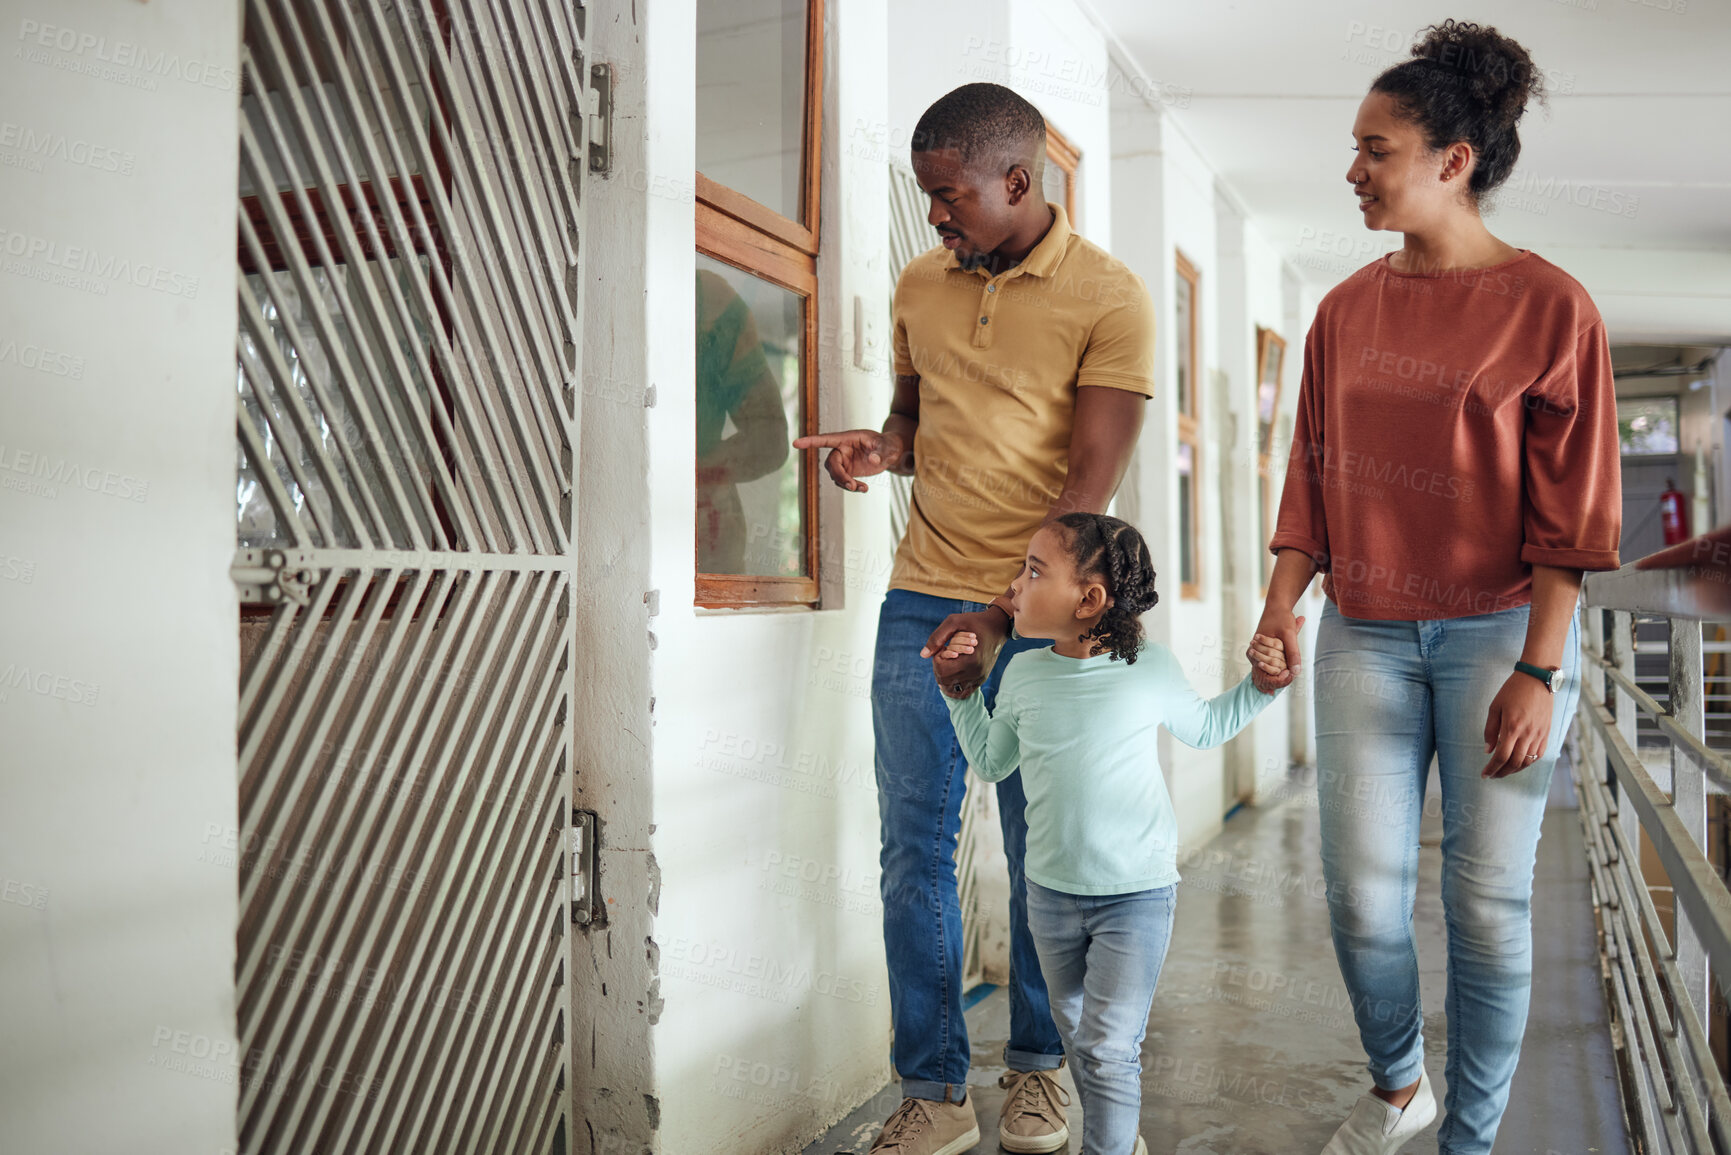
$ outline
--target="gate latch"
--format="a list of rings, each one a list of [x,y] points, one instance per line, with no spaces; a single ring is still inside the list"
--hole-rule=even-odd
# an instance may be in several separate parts
[[[611,132],[613,105],[613,72],[610,64],[596,63],[589,68],[591,107],[588,111],[588,166],[591,173],[605,175],[611,168]]]
[[[279,604],[288,600],[303,606],[310,604],[311,590],[318,580],[311,551],[272,548],[264,549],[237,549],[229,575],[236,584],[242,604]]]
[[[597,816],[593,811],[574,810],[569,831],[569,855],[571,879],[572,919],[576,925],[588,925],[595,921],[598,877],[596,857]]]

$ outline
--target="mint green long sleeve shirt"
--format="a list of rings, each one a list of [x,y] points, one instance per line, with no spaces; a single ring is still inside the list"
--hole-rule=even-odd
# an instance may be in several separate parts
[[[1204,700],[1194,691],[1169,648],[1149,643],[1133,665],[1102,655],[1084,659],[1067,658],[1049,649],[1024,651],[1012,658],[1003,675],[994,712],[988,715],[980,691],[960,700],[946,698],[958,740],[976,774],[988,781],[1000,781],[1020,769],[1027,802],[1026,876],[1049,889],[1080,895],[1112,895],[1162,887],[1178,882],[1176,819],[1157,756],[1157,729],[1162,725],[1187,746],[1204,749],[1219,746],[1243,729],[1275,697],[1258,691],[1249,677],[1213,699]]]

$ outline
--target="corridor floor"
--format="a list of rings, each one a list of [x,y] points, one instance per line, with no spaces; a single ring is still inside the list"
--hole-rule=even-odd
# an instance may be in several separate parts
[[[1369,1083],[1331,943],[1321,877],[1313,780],[1294,778],[1274,804],[1238,810],[1214,840],[1183,857],[1176,929],[1152,1011],[1143,1053],[1143,1130],[1151,1155],[1315,1155]],[[1600,982],[1586,867],[1568,768],[1558,765],[1539,849],[1534,902],[1535,981],[1523,1055],[1496,1147],[1497,1155],[1628,1155]],[[1428,1071],[1440,1101],[1444,1093],[1444,933],[1439,893],[1441,823],[1433,793],[1421,833],[1421,884],[1417,904]],[[982,1133],[981,1155],[997,1152],[996,1125],[1003,1094],[996,1085],[1007,1028],[1007,998],[998,989],[968,1012],[975,1066],[969,1078]],[[806,1149],[805,1155],[865,1152],[900,1095],[889,1086]],[[1436,1155],[1434,1123],[1402,1155]],[[1080,1152],[1080,1111],[1071,1106],[1072,1152]]]

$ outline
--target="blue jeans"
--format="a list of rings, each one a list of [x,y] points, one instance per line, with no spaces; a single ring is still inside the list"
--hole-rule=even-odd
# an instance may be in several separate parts
[[[1031,881],[1027,883],[1029,917],[1053,1011],[1081,1100],[1084,1155],[1132,1155],[1138,1137],[1141,1099],[1141,1047],[1174,920],[1176,890],[1174,886],[1110,896],[1083,896],[1054,891]]]
[[[1532,958],[1530,907],[1534,862],[1550,777],[1577,702],[1580,671],[1578,623],[1571,623],[1561,666],[1567,680],[1554,701],[1547,747],[1538,762],[1500,779],[1483,779],[1487,711],[1523,649],[1530,607],[1436,621],[1373,621],[1348,618],[1330,600],[1321,615],[1314,669],[1322,852],[1333,941],[1375,1085],[1389,1090],[1418,1080],[1424,1060],[1419,970],[1413,924],[1425,782],[1433,753],[1439,765],[1443,830],[1441,887],[1448,943],[1446,1013],[1448,1026],[1446,1116],[1437,1136],[1442,1155],[1489,1155],[1508,1098],[1528,1012]]]
[[[906,1097],[959,1103],[965,1098],[970,1052],[962,1005],[962,927],[954,860],[966,783],[966,764],[928,659],[920,657],[920,648],[948,614],[981,610],[983,604],[891,589],[882,605],[876,643],[872,689],[876,776],[881,817],[881,890],[894,1041],[892,1057]],[[1010,1034],[1003,1060],[1014,1070],[1056,1069],[1063,1049],[1048,1006],[1046,989],[1028,927],[1023,865],[1026,844],[1025,799],[1019,774],[997,784],[997,797],[1010,878]],[[1050,642],[1014,639],[1005,645],[984,688],[988,707],[993,704],[1001,674],[1013,654]]]

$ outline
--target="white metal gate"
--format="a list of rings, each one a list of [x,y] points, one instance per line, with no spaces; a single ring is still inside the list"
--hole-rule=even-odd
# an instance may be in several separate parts
[[[242,592],[239,775],[242,858],[237,983],[240,1042],[239,1127],[243,1152],[564,1152],[570,1136],[568,843],[572,790],[566,723],[571,663],[572,496],[581,344],[578,264],[590,78],[583,59],[584,9],[570,0],[251,0],[245,5],[238,231],[238,547],[233,574]]]

